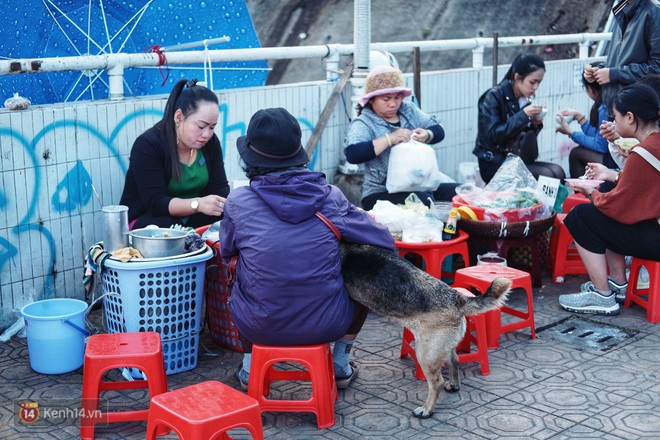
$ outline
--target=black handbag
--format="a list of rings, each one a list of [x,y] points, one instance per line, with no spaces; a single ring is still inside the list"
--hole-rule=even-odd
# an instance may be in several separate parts
[[[537,131],[533,129],[529,129],[521,132],[511,141],[507,145],[509,152],[518,156],[522,159],[525,164],[532,164],[538,157]]]

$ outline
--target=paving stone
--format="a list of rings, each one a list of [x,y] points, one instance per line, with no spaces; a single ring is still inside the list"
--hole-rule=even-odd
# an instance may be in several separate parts
[[[542,330],[533,341],[528,328],[501,336],[499,349],[489,350],[490,374],[482,377],[477,363],[460,364],[461,390],[456,393],[441,392],[432,417],[424,420],[413,417],[412,410],[423,403],[427,393],[427,383],[416,379],[414,362],[408,357],[399,360],[402,328],[386,318],[371,313],[356,343],[353,354],[360,368],[360,375],[350,388],[341,392],[335,405],[336,423],[331,429],[318,430],[315,415],[307,413],[263,413],[265,439],[430,439],[582,439],[595,438],[609,440],[647,438],[660,438],[660,379],[657,366],[660,362],[660,325],[649,324],[641,307],[634,306],[613,317],[588,316],[589,320],[637,331],[636,335],[607,350],[581,350],[570,344],[548,338]],[[15,400],[50,399],[58,396],[75,401],[81,397],[82,369],[62,375],[42,375],[30,370],[26,340],[14,338],[0,347],[0,439],[70,439],[79,437],[78,420],[58,426],[28,426],[16,424]],[[236,389],[241,389],[233,375],[242,358],[242,353],[215,346],[207,330],[202,334],[197,366],[194,370],[168,376],[169,388],[174,389],[207,380],[219,380]],[[573,316],[557,305],[558,294],[577,291],[585,276],[568,276],[564,284],[552,284],[545,273],[542,288],[533,289],[536,329]],[[125,422],[96,428],[96,439],[144,439],[145,422]],[[145,389],[128,392],[108,392],[103,396],[115,407],[142,406],[148,401]],[[275,383],[274,392],[287,397],[309,393],[308,384]],[[231,430],[231,436],[239,440],[251,438],[245,429]],[[91,321],[100,322],[101,310],[90,312]],[[527,303],[514,294],[511,303],[522,307]],[[121,381],[118,371],[113,371],[107,377]],[[172,433],[162,439],[177,438]]]

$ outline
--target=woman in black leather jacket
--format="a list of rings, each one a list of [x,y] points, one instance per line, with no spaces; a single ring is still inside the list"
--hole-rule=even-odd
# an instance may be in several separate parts
[[[510,149],[510,144],[524,131],[533,131],[537,134],[542,128],[543,106],[531,104],[531,99],[542,81],[545,71],[544,61],[537,55],[529,53],[521,53],[514,59],[508,72],[500,83],[486,92],[480,97],[478,107],[479,111],[478,134],[473,154],[477,156],[482,179],[488,183],[504,161]],[[526,166],[536,179],[541,175],[562,179],[566,178],[564,170],[557,164],[535,161],[527,160]]]

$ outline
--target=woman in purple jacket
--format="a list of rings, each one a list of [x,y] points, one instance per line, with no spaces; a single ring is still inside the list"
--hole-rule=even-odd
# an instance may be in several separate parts
[[[351,204],[337,187],[328,184],[323,174],[305,169],[309,159],[301,143],[301,129],[296,119],[283,108],[260,110],[251,118],[246,135],[236,141],[250,185],[236,189],[228,196],[220,231],[221,254],[226,263],[237,254],[236,276],[229,307],[243,341],[244,359],[235,375],[243,388],[247,387],[251,356],[251,343],[278,346],[290,346],[334,342],[333,357],[338,388],[346,388],[359,372],[356,365],[349,361],[350,349],[366,318],[368,310],[350,298],[343,284],[338,239],[331,229],[315,215],[319,211],[338,228],[344,241],[379,246],[394,250],[394,242],[388,230],[371,219],[368,214]]]

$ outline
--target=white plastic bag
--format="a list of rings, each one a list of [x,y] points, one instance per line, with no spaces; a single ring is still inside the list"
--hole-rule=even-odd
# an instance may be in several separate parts
[[[391,148],[388,165],[388,172],[387,176],[386,187],[389,193],[394,193],[412,191],[428,191],[435,190],[443,181],[443,175],[438,170],[436,154],[433,148],[425,144],[413,140],[395,145]]]

